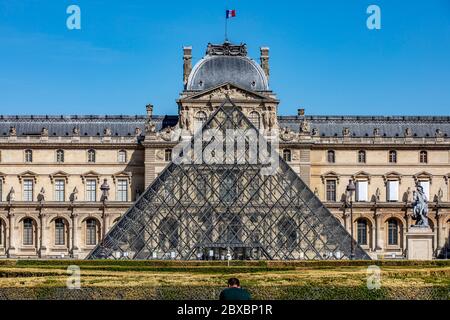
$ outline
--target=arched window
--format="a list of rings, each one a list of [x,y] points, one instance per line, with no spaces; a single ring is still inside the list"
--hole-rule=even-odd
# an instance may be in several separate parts
[[[28,150],[30,149],[26,150],[25,151],[25,162],[29,163],[33,162],[33,154],[32,150]]]
[[[366,163],[366,151],[362,150],[358,151],[358,163]]]
[[[195,118],[195,130],[197,130],[201,129],[204,123],[206,122],[207,118],[207,114],[205,112],[201,111],[200,111],[196,113]]]
[[[249,119],[252,124],[259,130],[260,128],[260,116],[258,112],[254,111],[249,114]]]
[[[124,150],[120,150],[118,153],[118,162],[121,163],[126,163],[127,161],[127,152]]]
[[[284,161],[289,162],[291,162],[292,158],[292,154],[290,149],[284,149],[283,152],[283,157]]]
[[[291,248],[296,245],[297,239],[297,226],[295,222],[292,218],[283,217],[278,223],[278,246],[282,248]]]
[[[89,149],[87,154],[88,158],[88,162],[91,163],[95,163],[96,161],[96,154],[95,150],[91,149]]]
[[[66,225],[64,219],[59,218],[55,220],[55,245],[65,245],[66,243]]]
[[[327,159],[328,163],[335,163],[335,151],[331,150],[330,149],[327,153]]]
[[[388,222],[388,244],[391,245],[398,245],[398,238],[399,230],[398,221],[395,219],[390,219]]]
[[[357,222],[357,241],[359,245],[367,245],[367,238],[368,231],[367,224],[367,220],[363,219],[359,219]]]
[[[56,161],[59,163],[63,163],[64,161],[64,151],[60,149],[56,151]]]
[[[23,220],[23,245],[33,245],[34,243],[34,223],[32,219],[31,218],[27,218]]]
[[[389,163],[397,163],[397,152],[393,150],[389,151]]]
[[[164,250],[174,249],[177,248],[179,239],[178,221],[172,218],[164,218],[159,225],[160,234],[159,235],[160,247]]]
[[[424,164],[428,163],[428,152],[426,151],[420,151],[420,163]]]
[[[97,220],[93,219],[88,219],[86,222],[86,245],[96,245],[97,243],[97,237],[98,225]]]

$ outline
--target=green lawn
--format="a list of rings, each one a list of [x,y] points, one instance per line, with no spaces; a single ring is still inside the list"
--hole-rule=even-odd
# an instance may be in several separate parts
[[[229,277],[239,277],[243,286],[250,291],[255,299],[450,299],[450,261],[415,262],[411,261],[395,261],[277,262],[254,261],[250,262],[235,261],[228,267],[226,262],[113,261],[82,261],[2,260],[0,264],[0,299],[186,299],[216,299]],[[78,265],[81,271],[81,290],[68,290],[66,284],[68,279],[67,266]],[[378,265],[381,270],[380,289],[370,290],[367,287],[368,276],[367,269],[369,265]]]

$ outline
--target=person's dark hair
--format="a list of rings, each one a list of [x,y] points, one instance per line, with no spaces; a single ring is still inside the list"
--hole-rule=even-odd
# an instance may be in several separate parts
[[[239,279],[235,278],[230,278],[228,281],[228,285],[231,286],[240,286],[240,282]]]

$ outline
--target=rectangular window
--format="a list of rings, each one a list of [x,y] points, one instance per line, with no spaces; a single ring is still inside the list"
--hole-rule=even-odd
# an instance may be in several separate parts
[[[367,202],[368,200],[368,181],[357,181],[356,184],[356,201],[359,202]]]
[[[65,227],[63,222],[59,220],[58,219],[55,223],[55,245],[65,245]]]
[[[399,181],[388,181],[387,186],[387,201],[392,202],[397,202],[399,199]]]
[[[428,200],[429,202],[430,200],[430,181],[419,181],[419,185],[422,186],[424,193]]]
[[[326,200],[329,202],[336,202],[336,180],[327,180],[326,183]]]
[[[60,202],[64,202],[65,200],[65,180],[61,179],[57,179],[56,181],[55,179],[55,201]]]
[[[93,202],[97,201],[96,200],[96,189],[97,181],[93,179],[89,179],[87,180],[86,181],[86,201]]]
[[[23,182],[23,201],[33,201],[33,185],[34,183],[32,179],[24,179]]]
[[[128,201],[128,180],[126,179],[118,179],[117,182],[117,201],[125,202]]]

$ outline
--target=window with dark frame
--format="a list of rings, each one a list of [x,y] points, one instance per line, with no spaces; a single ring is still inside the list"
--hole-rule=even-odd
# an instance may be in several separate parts
[[[55,180],[55,201],[60,202],[64,202],[65,200],[65,180],[63,179],[59,179]]]
[[[58,149],[56,153],[57,163],[64,163],[64,151],[60,149],[59,151]]]
[[[327,180],[326,183],[326,200],[329,202],[336,202],[336,180]]]
[[[25,150],[25,162],[28,163],[32,163],[33,161],[33,151],[28,149],[29,150]]]
[[[24,179],[23,182],[23,201],[27,201],[29,202],[33,201],[33,193],[34,183],[33,179]]]
[[[31,218],[27,218],[23,220],[23,245],[33,245],[34,243],[33,235],[34,231],[34,224],[32,219]]]
[[[398,223],[396,219],[390,219],[388,222],[388,244],[391,245],[398,245]]]
[[[96,245],[97,243],[97,221],[94,219],[88,219],[86,222],[86,245]]]
[[[428,162],[428,152],[426,151],[420,151],[420,163],[425,164],[429,163]]]
[[[91,149],[89,150],[88,151],[88,163],[95,163],[96,161],[96,154],[95,150]]]
[[[362,150],[361,149],[358,153],[358,163],[366,163],[366,151]]]
[[[65,224],[63,219],[59,218],[55,220],[55,245],[65,245]]]
[[[367,245],[367,221],[363,219],[359,219],[357,222],[357,240],[359,245]]]
[[[292,160],[292,153],[290,149],[284,149],[283,152],[283,160],[287,162],[291,162]]]
[[[389,152],[389,163],[397,163],[397,151],[392,150],[390,151]]]
[[[165,161],[167,162],[171,162],[172,160],[172,149],[166,149],[165,152]]]

